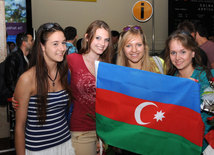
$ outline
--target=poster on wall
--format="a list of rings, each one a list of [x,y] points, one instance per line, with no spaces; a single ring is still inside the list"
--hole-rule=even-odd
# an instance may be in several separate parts
[[[27,20],[26,15],[27,15],[26,8],[26,0],[5,0],[5,14],[6,30],[8,35],[7,40],[7,42],[15,42],[16,36],[18,33],[22,32],[26,32],[27,28],[26,27]]]

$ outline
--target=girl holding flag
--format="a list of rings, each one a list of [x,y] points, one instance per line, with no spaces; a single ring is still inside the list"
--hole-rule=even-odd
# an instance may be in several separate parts
[[[213,105],[213,94],[212,94],[210,94],[212,99],[212,101],[207,104],[207,100],[204,94],[206,94],[207,89],[211,90],[212,92],[213,93],[213,85],[211,81],[212,78],[214,74],[214,70],[210,69],[203,65],[202,60],[200,56],[200,50],[197,44],[192,36],[188,33],[184,31],[177,30],[169,36],[166,42],[165,63],[167,69],[166,74],[180,77],[184,78],[188,78],[192,79],[200,84],[201,106],[201,114],[203,121],[205,124],[205,135],[209,131],[210,127],[207,122],[207,118],[214,115],[210,112],[211,108],[210,104]],[[206,140],[204,138],[203,143],[202,151],[206,148],[208,144]]]
[[[118,44],[118,50],[117,65],[119,65],[133,68],[163,74],[164,72],[163,65],[164,61],[160,58],[156,56],[150,57],[149,54],[149,48],[147,42],[146,37],[143,31],[140,26],[134,25],[136,26],[131,25],[127,25],[129,26],[124,27],[122,32],[121,32]],[[134,155],[137,153],[130,152],[125,150],[117,149],[116,147],[116,152],[119,152],[125,155]]]

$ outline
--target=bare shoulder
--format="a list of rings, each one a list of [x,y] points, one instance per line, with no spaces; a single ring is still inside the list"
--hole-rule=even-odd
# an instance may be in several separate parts
[[[34,72],[33,69],[34,68],[32,68],[28,70],[21,75],[18,82],[22,82],[23,84],[26,83],[26,84],[31,83],[34,77],[33,76],[34,73],[32,72]]]
[[[23,88],[31,92],[32,95],[35,90],[35,69],[33,66],[32,68],[23,73],[20,77],[17,83],[17,86],[16,87],[23,89]]]

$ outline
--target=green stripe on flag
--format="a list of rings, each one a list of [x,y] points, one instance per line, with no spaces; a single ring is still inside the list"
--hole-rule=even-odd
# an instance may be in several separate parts
[[[136,125],[132,125],[110,119],[97,113],[96,114],[96,127],[97,133],[100,138],[104,140],[104,142],[110,145],[133,152],[145,155],[160,155],[158,154],[167,155],[200,155],[201,153],[201,147],[194,144],[182,137],[181,136],[170,133],[152,129],[141,126]]]

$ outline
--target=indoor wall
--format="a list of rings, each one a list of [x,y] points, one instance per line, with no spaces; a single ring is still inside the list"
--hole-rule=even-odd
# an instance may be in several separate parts
[[[63,27],[71,25],[77,28],[79,38],[83,37],[87,27],[93,20],[100,19],[106,21],[112,29],[116,30],[120,32],[124,26],[131,24],[132,25],[141,25],[143,29],[146,34],[150,49],[152,49],[152,41],[155,44],[154,49],[157,51],[163,50],[165,41],[168,35],[168,0],[153,0],[148,0],[151,4],[154,1],[154,16],[148,21],[144,23],[141,23],[135,20],[132,14],[132,9],[133,5],[138,1],[136,0],[96,0],[96,2],[87,2],[64,0],[32,0],[32,16],[33,28],[38,29],[39,25],[40,25],[46,22],[57,22]],[[155,40],[153,41],[151,40],[154,32]],[[154,24],[154,30],[152,29]]]

